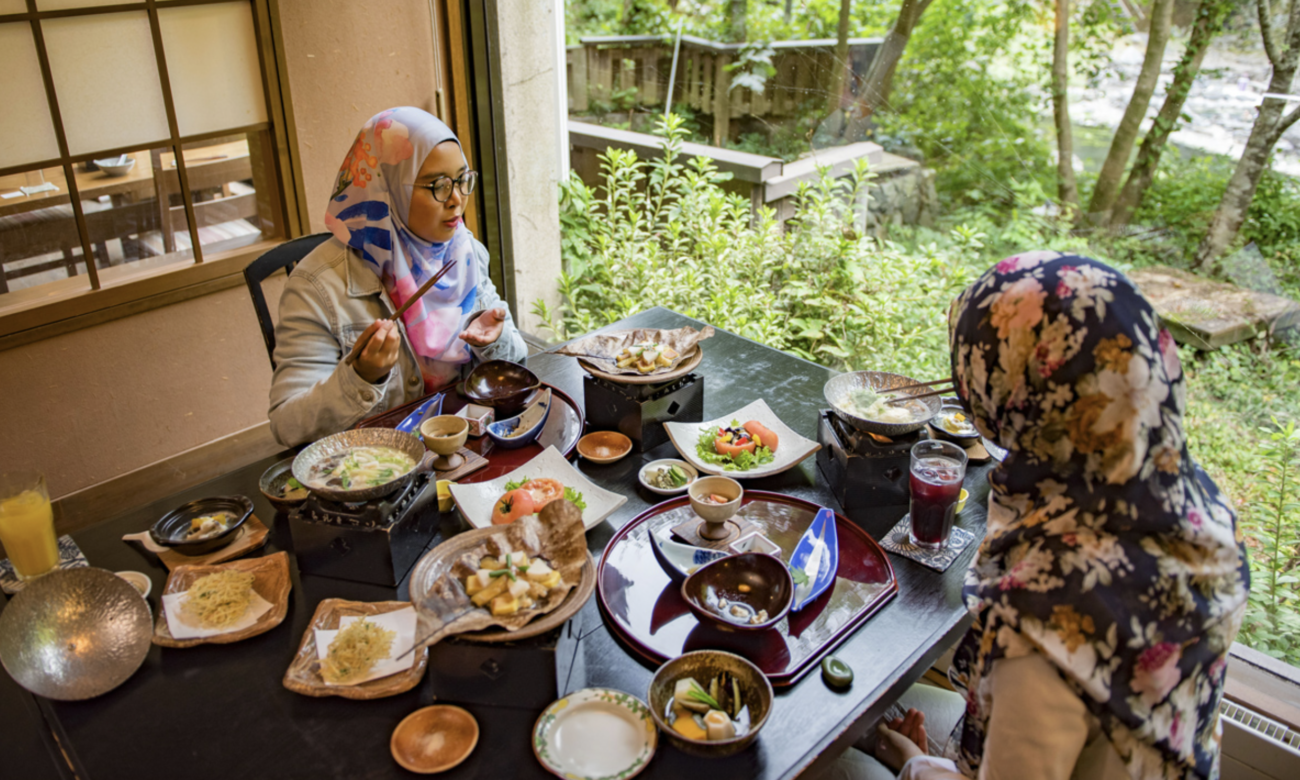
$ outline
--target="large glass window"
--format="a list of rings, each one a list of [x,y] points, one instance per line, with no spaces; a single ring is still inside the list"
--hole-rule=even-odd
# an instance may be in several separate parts
[[[283,196],[276,167],[254,3],[249,0],[144,4],[82,0],[0,0],[0,98],[8,108],[0,120],[0,309],[113,284],[163,267],[200,263],[256,242],[285,235]]]

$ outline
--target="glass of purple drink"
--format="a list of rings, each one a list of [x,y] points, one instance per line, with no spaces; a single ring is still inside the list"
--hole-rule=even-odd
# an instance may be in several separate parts
[[[947,544],[953,525],[956,506],[962,486],[968,458],[964,449],[951,442],[932,440],[917,442],[911,451],[910,488],[911,544],[930,549],[941,549]]]

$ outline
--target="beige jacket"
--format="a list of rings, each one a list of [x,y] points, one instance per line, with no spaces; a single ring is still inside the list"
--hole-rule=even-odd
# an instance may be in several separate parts
[[[362,420],[425,395],[417,360],[403,329],[403,346],[397,363],[386,379],[372,386],[341,361],[365,329],[377,319],[393,315],[395,308],[377,276],[357,254],[333,237],[308,254],[291,273],[281,297],[276,328],[275,368],[270,395],[270,424],[275,438],[284,446],[295,446],[347,429]],[[481,279],[474,311],[467,315],[463,327],[485,309],[500,308],[507,312],[502,334],[494,344],[472,350],[478,361],[501,359],[521,362],[527,353],[526,346],[490,279],[486,247],[475,241],[475,254]]]

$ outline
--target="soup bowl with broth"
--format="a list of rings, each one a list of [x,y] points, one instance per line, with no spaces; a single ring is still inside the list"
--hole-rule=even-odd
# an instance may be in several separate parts
[[[310,491],[327,499],[349,503],[363,502],[387,496],[406,484],[422,465],[426,455],[425,445],[413,434],[383,428],[369,428],[346,431],[323,438],[304,449],[293,461],[293,477]]]

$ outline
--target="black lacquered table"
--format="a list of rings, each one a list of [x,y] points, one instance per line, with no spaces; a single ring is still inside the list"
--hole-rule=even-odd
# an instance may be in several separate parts
[[[373,701],[306,698],[282,688],[281,680],[317,604],[327,596],[366,601],[408,598],[404,582],[395,589],[300,574],[295,564],[288,618],[271,632],[234,644],[177,649],[152,648],[142,668],[118,689],[87,702],[49,702],[28,695],[7,678],[0,680],[1,773],[8,778],[15,764],[25,771],[13,777],[125,779],[159,776],[225,780],[236,777],[381,778],[413,776],[394,763],[387,747],[392,730],[407,713],[435,701],[462,705],[477,717],[482,732],[477,749],[448,778],[549,777],[532,755],[530,732],[540,711],[559,695],[590,686],[613,687],[644,698],[654,671],[607,630],[594,597],[568,624],[548,635],[508,645],[487,645],[451,640],[432,647],[428,676],[409,693]],[[815,774],[847,746],[966,629],[967,619],[960,596],[963,573],[973,555],[974,545],[943,575],[891,554],[900,593],[833,652],[855,670],[855,683],[844,692],[830,689],[816,672],[777,694],[773,714],[754,747],[725,760],[687,758],[664,742],[642,777],[781,778]],[[704,420],[719,416],[761,398],[799,434],[814,439],[824,384],[835,372],[720,330],[704,347]],[[150,602],[155,611],[167,573],[158,560],[121,541],[122,534],[143,530],[165,511],[196,497],[241,493],[255,500],[256,514],[271,526],[270,542],[257,555],[293,549],[285,516],[278,516],[257,490],[258,476],[283,453],[76,533],[74,537],[95,567],[146,571],[154,581]],[[670,442],[605,467],[580,460],[576,465],[596,483],[629,496],[629,501],[587,537],[597,559],[616,529],[662,499],[638,486],[637,471],[647,461],[676,455]],[[746,488],[784,493],[839,510],[812,457],[794,469],[772,477],[745,481]],[[528,365],[545,381],[582,401],[584,374],[573,358],[546,353],[528,358]],[[987,466],[968,473],[969,502],[958,523],[981,536],[984,531]],[[623,320],[610,328],[703,326],[699,322],[658,307]],[[454,519],[445,515],[438,540],[459,530]]]

